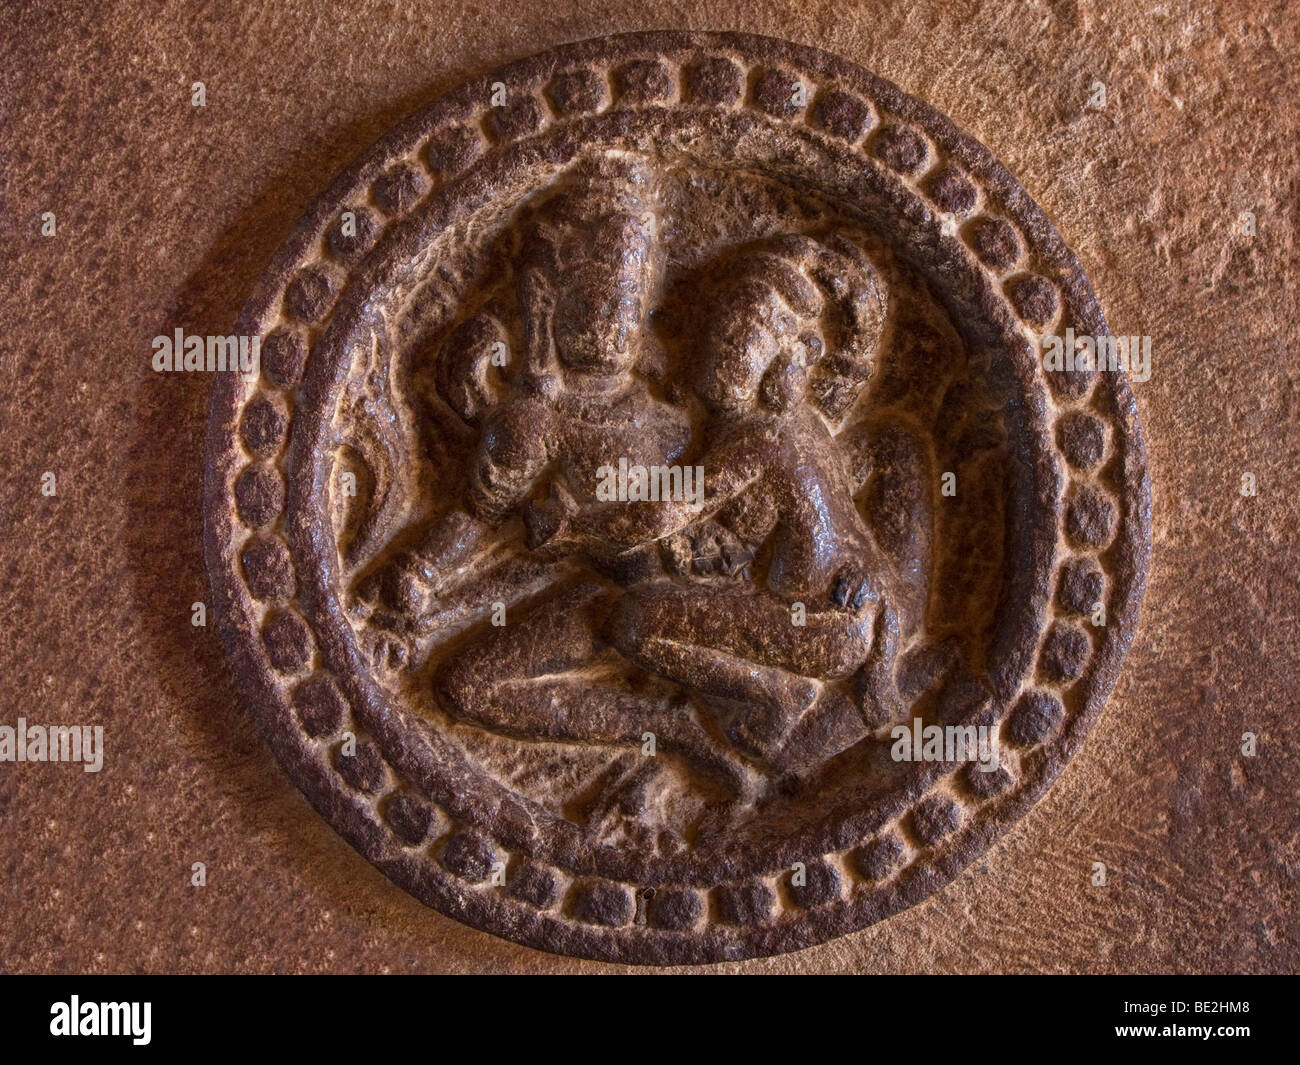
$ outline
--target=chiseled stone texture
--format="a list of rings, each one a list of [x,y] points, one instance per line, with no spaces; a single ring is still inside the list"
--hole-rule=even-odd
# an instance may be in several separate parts
[[[1150,456],[1155,513],[1152,563],[1142,627],[1106,712],[1050,794],[992,850],[935,897],[873,928],[797,954],[716,968],[740,971],[1295,971],[1300,964],[1296,617],[1300,617],[1297,376],[1298,30],[1284,3],[916,3],[642,3],[559,0],[545,8],[512,0],[488,8],[439,0],[425,4],[231,3],[197,21],[176,1],[146,12],[120,7],[101,19],[71,2],[11,15],[4,28],[0,241],[3,391],[0,395],[1,723],[103,723],[107,752],[100,774],[65,765],[0,765],[3,887],[0,965],[5,971],[617,971],[617,967],[545,955],[461,926],[421,906],[337,838],[282,774],[229,681],[213,633],[190,627],[190,604],[207,596],[200,547],[200,474],[209,380],[149,370],[150,338],[173,329],[225,334],[258,273],[318,192],[347,161],[425,99],[474,72],[567,40],[626,30],[672,27],[763,32],[832,50],[922,96],[993,150],[1056,221],[1085,266],[1116,332],[1153,336],[1153,378],[1135,387]],[[189,887],[192,862],[207,863],[208,887]],[[1085,106],[1095,81],[1108,88],[1104,110]],[[58,474],[57,498],[39,495],[44,470]],[[1109,866],[1108,887],[1089,885],[1092,862]],[[1257,758],[1239,754],[1246,730],[1260,736]],[[206,82],[207,108],[190,107],[193,81]],[[57,238],[38,235],[45,210],[58,217]],[[1237,232],[1241,211],[1255,212],[1256,236]],[[1258,478],[1258,497],[1240,496],[1245,471]]]

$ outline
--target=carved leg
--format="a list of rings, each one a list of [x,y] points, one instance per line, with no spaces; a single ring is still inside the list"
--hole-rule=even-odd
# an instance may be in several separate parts
[[[603,687],[583,677],[561,676],[595,662],[604,645],[598,636],[609,608],[609,591],[600,584],[585,584],[535,606],[524,616],[483,635],[454,654],[435,672],[434,687],[440,704],[452,717],[495,733],[525,740],[640,747],[645,733],[653,733],[657,748],[680,755],[700,768],[740,786],[744,771],[716,740],[690,718],[684,708],[666,699],[655,699]]]
[[[871,646],[871,618],[830,611],[808,615],[806,626],[793,626],[788,607],[774,596],[674,590],[626,596],[611,623],[611,641],[627,658],[704,696],[735,746],[752,756],[770,763],[796,724],[817,701],[822,687],[809,677],[845,674],[865,658]]]
[[[877,636],[870,656],[853,677],[853,689],[859,700],[862,717],[867,726],[874,728],[897,720],[902,705],[897,686],[895,673],[900,637],[900,625],[897,611],[887,602],[882,605],[877,624]]]

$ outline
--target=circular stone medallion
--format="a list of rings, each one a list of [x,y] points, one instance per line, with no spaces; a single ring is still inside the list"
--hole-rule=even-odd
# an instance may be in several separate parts
[[[260,377],[222,376],[212,404],[206,475],[206,550],[223,640],[277,758],[320,813],[368,859],[420,900],[469,925],[552,952],[631,963],[696,963],[777,954],[859,929],[927,898],[991,845],[1049,787],[1100,712],[1134,633],[1150,544],[1149,486],[1134,401],[1123,373],[1051,362],[1065,338],[1109,334],[1087,278],[1049,221],[989,152],[921,102],[833,55],[775,40],[726,34],[648,33],[586,41],[512,64],[440,98],[390,133],[337,180],[292,234],[245,309],[237,332],[260,338]]]

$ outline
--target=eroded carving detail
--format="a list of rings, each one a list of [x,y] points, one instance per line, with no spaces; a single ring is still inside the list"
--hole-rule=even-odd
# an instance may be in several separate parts
[[[329,217],[303,223],[292,266],[269,277],[247,314],[267,353],[261,385],[229,384],[214,404],[207,544],[225,632],[282,761],[342,832],[401,884],[459,918],[555,950],[636,961],[708,960],[791,949],[876,920],[936,890],[1049,784],[1104,701],[1135,623],[1149,535],[1145,472],[1131,399],[1123,380],[1041,372],[1029,343],[1040,329],[1105,328],[1077,264],[1008,177],[898,90],[824,54],[758,38],[666,33],[589,42],[494,73],[511,104],[493,109],[484,85],[472,84],[426,110],[419,135],[381,142]],[[1000,729],[1005,751],[998,769],[892,760],[891,728],[915,722]],[[343,237],[343,211],[365,223]],[[1107,628],[1087,623],[1104,599]]]

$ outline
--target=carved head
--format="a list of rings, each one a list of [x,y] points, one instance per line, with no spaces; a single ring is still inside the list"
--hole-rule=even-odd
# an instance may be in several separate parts
[[[691,286],[696,357],[695,390],[707,407],[718,413],[747,411],[760,404],[773,411],[786,411],[805,396],[834,422],[845,417],[872,371],[885,316],[883,288],[878,275],[859,248],[835,236],[821,241],[802,235],[787,235],[751,244],[708,265]]]
[[[702,304],[709,309],[699,336],[695,391],[710,410],[716,413],[737,413],[753,409],[763,391],[764,381],[770,371],[798,373],[794,345],[798,343],[801,318],[788,306],[769,277],[750,271],[719,277],[713,287],[700,295]]]
[[[612,153],[580,162],[556,189],[529,210],[521,226],[521,294],[529,331],[530,360],[535,368],[556,361],[565,369],[600,378],[627,373],[635,361],[653,273],[654,231],[653,179],[649,166],[636,156]]]

